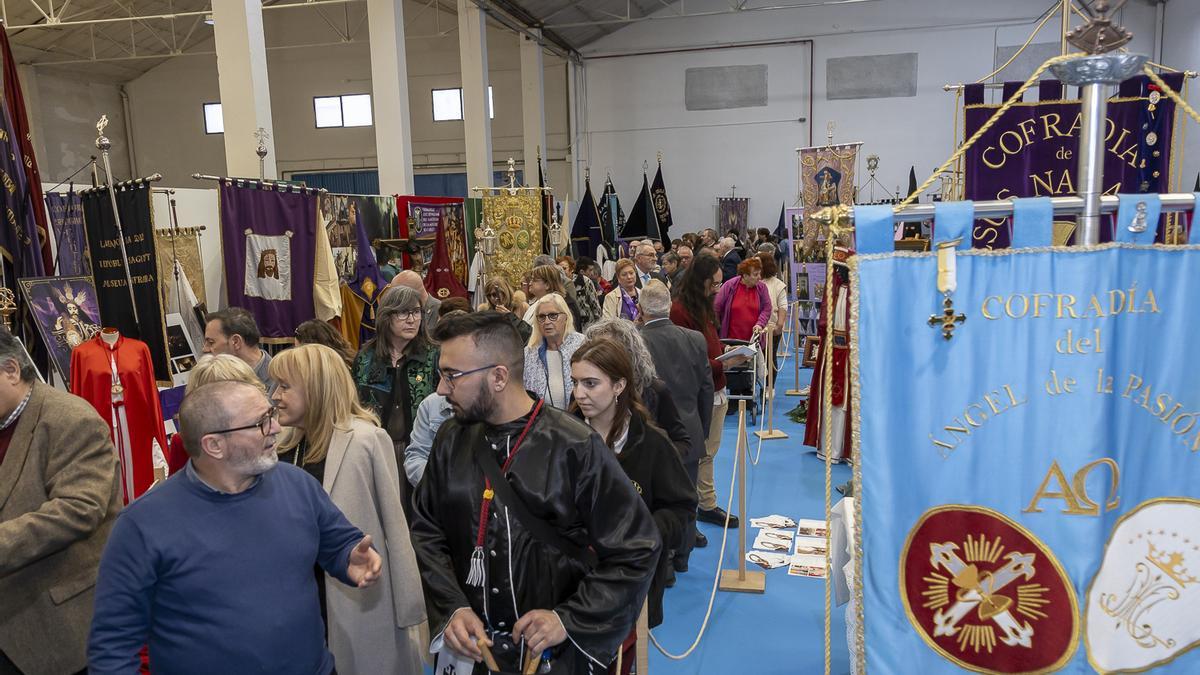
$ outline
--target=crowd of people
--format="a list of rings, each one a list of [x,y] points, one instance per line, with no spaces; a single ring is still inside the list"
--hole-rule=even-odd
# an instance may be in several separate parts
[[[433,298],[414,271],[400,271],[379,297],[374,338],[355,351],[329,324],[310,320],[296,330],[297,345],[272,355],[262,348],[253,315],[236,307],[211,314],[205,327],[204,357],[191,373],[168,454],[171,476],[120,511],[116,464],[106,426],[86,402],[40,383],[15,337],[0,332],[0,603],[0,673],[215,672],[418,673],[431,651],[469,659],[483,673],[485,656],[506,672],[522,672],[531,660],[550,673],[607,673],[619,651],[632,652],[634,624],[645,602],[651,627],[663,622],[662,595],[687,568],[692,548],[708,545],[696,520],[737,528],[740,520],[718,506],[712,473],[728,405],[725,371],[744,366],[745,358],[721,359],[725,339],[750,341],[782,328],[786,293],[777,277],[777,246],[763,229],[747,242],[708,230],[673,241],[669,253],[656,241],[633,242],[608,275],[590,258],[539,256],[518,290],[500,276],[487,281],[481,305]]]

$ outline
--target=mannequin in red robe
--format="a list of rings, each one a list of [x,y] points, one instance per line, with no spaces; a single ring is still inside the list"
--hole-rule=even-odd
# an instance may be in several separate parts
[[[823,398],[825,351],[832,341],[833,348],[832,357],[832,446],[831,456],[834,462],[851,460],[852,416],[849,373],[849,296],[848,269],[844,261],[849,252],[835,249],[835,260],[827,283],[831,284],[832,312],[828,302],[823,302],[820,309],[817,333],[820,337],[816,365],[813,370],[805,429],[804,444],[818,449],[818,455],[824,459],[824,424],[831,422],[825,419]]]
[[[450,297],[460,297],[466,299],[470,297],[467,289],[459,280],[454,272],[451,259],[448,252],[448,248],[445,217],[443,217],[439,224],[436,236],[434,251],[429,268],[426,274],[424,284],[426,291],[439,300],[444,300]]]
[[[121,466],[121,480],[126,504],[142,494],[153,484],[156,458],[165,466],[166,436],[150,352],[145,342],[122,336],[111,328],[80,344],[72,351],[70,374],[70,388],[72,392],[88,401],[108,423]]]

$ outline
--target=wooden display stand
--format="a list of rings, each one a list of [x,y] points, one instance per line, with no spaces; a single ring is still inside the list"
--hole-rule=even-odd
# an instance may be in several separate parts
[[[721,569],[719,589],[725,591],[753,593],[765,593],[765,573],[761,571],[747,571],[745,555],[746,543],[746,533],[749,523],[747,516],[745,488],[746,482],[746,465],[748,450],[748,443],[746,429],[746,401],[740,399],[738,409],[738,426],[737,441],[735,450],[738,454],[735,460],[738,468],[738,512],[743,520],[738,530],[738,545],[737,549],[738,565],[737,569]]]
[[[798,310],[796,311],[793,338],[794,379],[794,383],[793,388],[786,391],[784,395],[791,396],[801,396],[799,376],[800,365],[802,360],[802,342],[799,324],[800,319]]]
[[[767,331],[767,348],[764,358],[769,359],[766,370],[766,404],[767,410],[766,429],[755,431],[755,435],[762,440],[787,439],[789,434],[775,428],[773,422],[776,377],[773,351],[774,336],[772,332]]]

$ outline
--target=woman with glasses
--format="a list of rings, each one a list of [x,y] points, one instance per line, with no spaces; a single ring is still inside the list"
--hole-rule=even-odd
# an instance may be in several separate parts
[[[498,312],[506,316],[519,332],[523,341],[527,341],[532,333],[532,326],[521,319],[528,308],[517,305],[512,288],[508,281],[502,277],[496,277],[489,279],[485,287],[485,302],[477,309]]]
[[[403,464],[403,452],[409,441],[418,406],[428,395],[436,391],[438,351],[428,340],[423,324],[421,296],[417,290],[404,286],[395,286],[383,292],[376,314],[377,335],[360,350],[353,364],[352,374],[361,403],[379,417],[382,426],[392,440],[397,464]]]
[[[524,380],[525,388],[544,400],[548,405],[565,410],[570,402],[572,386],[570,371],[570,360],[572,355],[584,342],[584,336],[575,330],[574,323],[565,299],[556,292],[542,297],[532,308],[534,320],[533,332],[524,351]]]
[[[602,314],[605,318],[622,318],[635,321],[639,318],[639,312],[637,307],[638,287],[638,278],[636,266],[630,259],[622,258],[616,262],[615,286],[604,298]]]
[[[555,265],[540,265],[529,271],[528,300],[529,306],[523,318],[528,323],[536,329],[534,322],[535,307],[540,299],[549,294],[557,294],[565,300],[566,293],[562,280],[561,270]]]
[[[400,474],[389,435],[378,427],[376,416],[359,403],[355,386],[338,353],[322,345],[305,345],[279,353],[270,363],[270,374],[278,386],[271,397],[283,428],[277,447],[280,461],[301,467],[318,480],[345,517],[371,537],[382,560],[382,571],[378,583],[366,588],[351,587],[327,578],[318,567],[318,592],[329,645],[340,673],[420,673],[425,615],[420,576],[410,539],[402,502]]]
[[[265,386],[252,369],[244,360],[232,355],[219,355],[202,357],[189,373],[185,394],[209,383],[221,381],[236,381],[251,385],[261,390],[265,396],[267,392]],[[175,433],[169,443],[168,458],[168,473],[173,474],[183,469],[188,461],[188,455],[183,445],[182,433]]]
[[[698,520],[720,525],[726,522],[726,512],[717,506],[713,476],[713,459],[719,448],[728,406],[725,371],[748,362],[748,357],[736,357],[722,361],[717,359],[724,351],[719,338],[713,299],[722,285],[723,276],[720,262],[714,255],[702,254],[696,256],[682,279],[681,288],[671,307],[670,318],[675,325],[700,332],[705,338],[714,387],[714,404],[711,424],[705,446],[705,456],[699,459],[697,486],[699,501]],[[738,527],[740,521],[734,516],[728,519],[729,527]]]

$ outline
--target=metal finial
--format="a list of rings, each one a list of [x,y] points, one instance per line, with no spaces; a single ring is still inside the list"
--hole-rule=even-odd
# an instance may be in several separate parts
[[[106,114],[103,114],[98,122],[97,121],[96,127],[98,134],[95,144],[98,149],[102,151],[108,151],[111,147],[111,142],[104,134],[105,129],[108,125],[109,121]]]
[[[1131,32],[1113,22],[1108,16],[1117,12],[1126,4],[1127,0],[1120,0],[1111,6],[1109,0],[1095,0],[1091,3],[1083,3],[1083,8],[1089,17],[1088,21],[1071,32],[1066,37],[1067,41],[1074,46],[1090,54],[1101,54],[1115,50],[1129,42],[1132,38]]]

